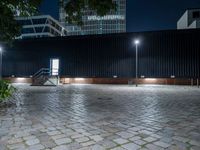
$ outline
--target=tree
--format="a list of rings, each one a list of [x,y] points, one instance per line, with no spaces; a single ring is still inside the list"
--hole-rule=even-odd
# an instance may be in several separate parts
[[[60,4],[63,5],[66,13],[66,21],[69,23],[79,25],[83,25],[82,18],[84,9],[89,10],[95,11],[97,15],[102,16],[103,16],[110,12],[111,11],[116,11],[117,7],[117,4],[112,0],[68,0],[68,1],[65,5],[64,1],[66,0],[60,0]]]
[[[11,41],[17,36],[20,34],[20,27],[17,23],[15,19],[15,16],[31,16],[36,14],[38,6],[41,4],[42,0],[0,0],[0,42],[7,42]],[[66,0],[69,2],[65,3],[64,4],[64,0],[60,0],[60,4],[64,5],[65,10],[67,15],[66,17],[66,21],[73,24],[78,25],[83,25],[82,19],[83,13],[82,9],[89,9],[95,11],[99,16],[103,16],[105,15],[112,10],[115,11],[117,7],[116,3],[113,2],[113,0]]]
[[[1,0],[0,3],[0,41],[7,42],[12,40],[17,36],[20,34],[20,27],[17,23],[14,17],[17,16],[29,16],[34,15],[37,11],[37,9],[40,4],[42,0]]]

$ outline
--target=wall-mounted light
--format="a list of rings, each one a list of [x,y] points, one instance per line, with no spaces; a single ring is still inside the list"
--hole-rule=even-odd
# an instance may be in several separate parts
[[[175,75],[171,75],[171,78],[174,79],[175,77]]]
[[[113,78],[118,78],[118,76],[116,75],[114,75]]]

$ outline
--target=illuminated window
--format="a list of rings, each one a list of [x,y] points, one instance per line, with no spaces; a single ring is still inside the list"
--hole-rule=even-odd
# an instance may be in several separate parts
[[[59,75],[59,59],[51,59],[51,75]]]

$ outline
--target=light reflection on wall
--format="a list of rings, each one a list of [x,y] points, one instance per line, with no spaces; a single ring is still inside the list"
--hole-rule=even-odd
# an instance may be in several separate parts
[[[157,81],[157,79],[155,78],[145,78],[145,81]]]
[[[75,78],[75,81],[84,81],[86,79],[82,78]]]
[[[17,83],[25,82],[26,80],[26,78],[16,78]]]

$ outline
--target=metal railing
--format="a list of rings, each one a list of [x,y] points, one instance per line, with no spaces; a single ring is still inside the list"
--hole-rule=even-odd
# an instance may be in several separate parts
[[[32,77],[33,85],[36,83],[40,85],[44,85],[46,81],[48,81],[53,85],[57,85],[54,83],[50,80],[49,80],[52,76],[51,70],[48,68],[42,68],[36,72]]]
[[[41,68],[40,70],[36,72],[33,76],[33,78],[37,78],[43,75],[51,75],[51,72],[49,68]]]

